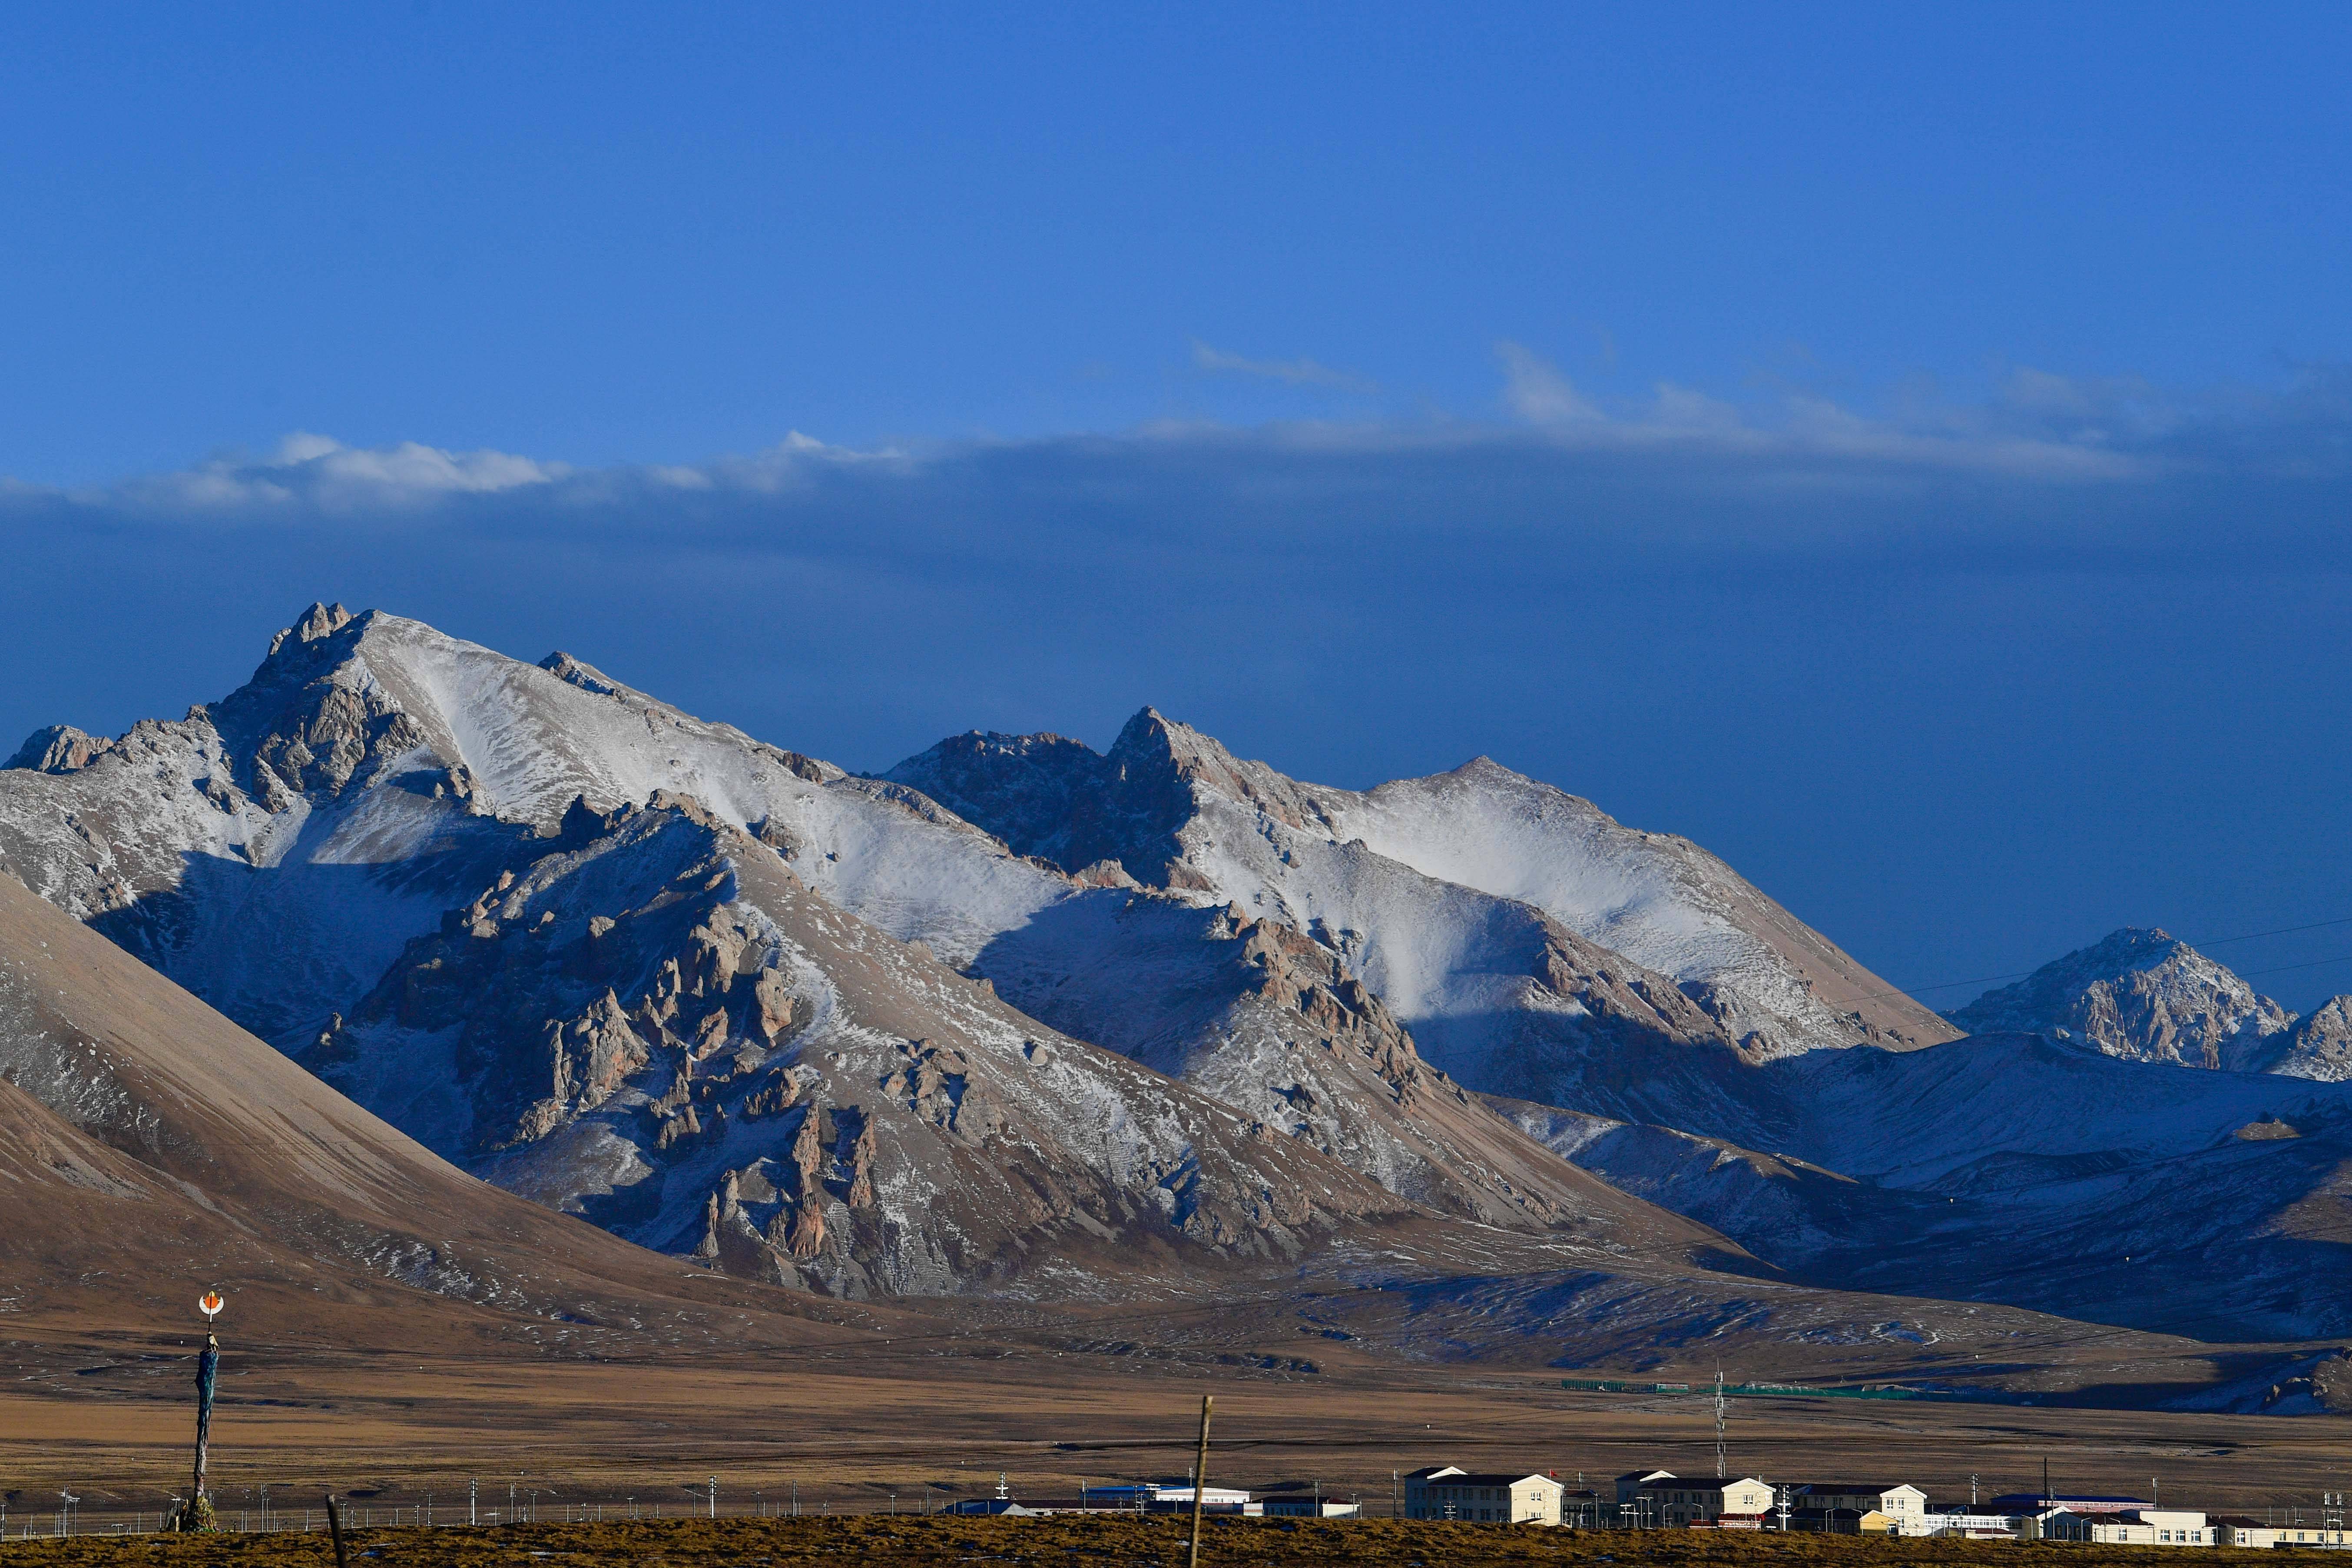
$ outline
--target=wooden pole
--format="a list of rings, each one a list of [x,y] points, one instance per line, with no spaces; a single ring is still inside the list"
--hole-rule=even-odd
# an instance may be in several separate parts
[[[1194,1481],[1194,1500],[1190,1552],[1190,1568],[1198,1568],[1205,1485],[1205,1469],[1213,1396],[1204,1394],[1202,1405]]]
[[[341,1510],[333,1494],[327,1494],[325,1500],[326,1511],[330,1525],[337,1568],[349,1568],[346,1544],[341,1524]]]

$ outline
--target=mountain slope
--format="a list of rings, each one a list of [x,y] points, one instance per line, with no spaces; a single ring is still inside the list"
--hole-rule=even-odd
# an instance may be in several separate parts
[[[1339,1159],[1422,1205],[1499,1225],[1573,1226],[1580,1215],[1622,1210],[1620,1196],[1538,1145],[1420,1057],[1412,1037],[1336,952],[1287,926],[1247,918],[1237,907],[1206,907],[1139,890],[1108,889],[1070,898],[989,945],[974,966],[1010,1003],[1070,1034],[1116,1049]]]
[[[732,1271],[845,1293],[946,1293],[1007,1287],[1034,1267],[1085,1292],[1118,1279],[1183,1275],[1231,1259],[1294,1259],[1333,1232],[1423,1212],[1312,1147],[1119,1057],[1044,1027],[970,979],[816,897],[770,847],[689,804],[659,795],[652,805],[592,819],[582,807],[546,854],[420,939],[309,1059],[363,1100],[381,1104],[493,1180],[662,1249],[712,1257]]]
[[[718,1298],[681,1300],[674,1264],[474,1180],[360,1108],[93,932],[0,875],[0,1188],[9,1206],[0,1242],[11,1311],[118,1314],[142,1309],[151,1321],[186,1321],[194,1297],[210,1284],[229,1286],[241,1324],[292,1323],[368,1336],[433,1324],[581,1344],[634,1332],[659,1314],[688,1336],[709,1331]],[[773,1338],[780,1300],[753,1310],[758,1337]]]
[[[1915,1052],[1823,1051],[1774,1063],[1754,1075],[1755,1108],[1739,1124],[1673,1131],[1506,1103],[1500,1107],[1531,1134],[1627,1191],[1719,1229],[1759,1257],[1819,1286],[1999,1301],[2105,1322],[2226,1340],[2307,1338],[2352,1332],[2352,1307],[2336,1285],[2352,1258],[2352,1087],[2262,1074],[2182,1072],[2041,1037],[1984,1035]]]

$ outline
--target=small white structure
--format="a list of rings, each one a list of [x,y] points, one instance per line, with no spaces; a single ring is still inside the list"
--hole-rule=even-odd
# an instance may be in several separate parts
[[[1996,1511],[1988,1511],[1976,1505],[1957,1503],[1930,1508],[1923,1517],[1926,1535],[1979,1540],[2008,1540],[2017,1538],[2014,1516]]]
[[[1360,1503],[1320,1498],[1312,1494],[1276,1494],[1260,1500],[1264,1515],[1270,1517],[1356,1518],[1361,1516]]]
[[[1405,1478],[1405,1511],[1407,1519],[1487,1523],[1532,1523],[1557,1526],[1561,1521],[1560,1504],[1565,1489],[1559,1480],[1541,1473],[1470,1472],[1446,1465],[1416,1470]]]
[[[1087,1488],[1086,1500],[1089,1507],[1150,1511],[1186,1511],[1192,1507],[1194,1489],[1190,1479]],[[1249,1490],[1209,1486],[1202,1490],[1202,1509],[1204,1513],[1255,1515],[1260,1511]]]

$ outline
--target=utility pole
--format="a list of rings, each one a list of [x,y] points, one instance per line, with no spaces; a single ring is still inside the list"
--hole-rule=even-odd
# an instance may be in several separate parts
[[[1193,1489],[1194,1495],[1189,1568],[1198,1568],[1205,1487],[1205,1470],[1213,1396],[1203,1394],[1202,1406]]]
[[[1716,1377],[1715,1406],[1716,1437],[1716,1477],[1719,1481],[1727,1479],[1726,1445],[1726,1422],[1727,1409],[1722,1370],[1719,1363]]]
[[[709,1478],[709,1517],[714,1521],[716,1517],[716,1500],[719,1488],[719,1478],[714,1474]]]

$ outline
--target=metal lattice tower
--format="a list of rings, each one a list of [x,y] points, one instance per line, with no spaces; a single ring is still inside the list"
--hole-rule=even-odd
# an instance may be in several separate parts
[[[1716,1476],[1718,1480],[1727,1479],[1726,1435],[1727,1405],[1722,1370],[1719,1365],[1716,1380],[1715,1406],[1716,1437]]]

